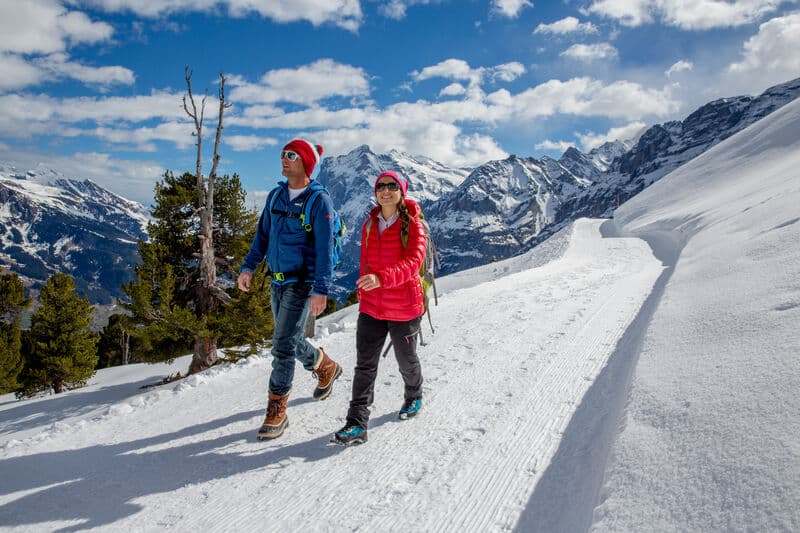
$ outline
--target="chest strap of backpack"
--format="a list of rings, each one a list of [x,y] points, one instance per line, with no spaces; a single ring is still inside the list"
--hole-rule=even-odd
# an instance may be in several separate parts
[[[323,191],[319,189],[314,189],[304,201],[300,212],[276,209],[274,206],[281,191],[274,194],[270,202],[270,213],[289,218],[295,218],[299,219],[301,224],[309,238],[313,237],[311,219],[311,210],[316,199]],[[284,282],[296,278],[298,282],[303,282],[308,273],[304,271],[280,272],[275,272],[270,269],[267,273],[271,280],[277,282]]]

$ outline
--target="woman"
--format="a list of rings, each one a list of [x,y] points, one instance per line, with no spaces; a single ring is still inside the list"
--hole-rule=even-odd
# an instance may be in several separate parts
[[[359,316],[357,324],[357,356],[352,395],[345,426],[334,434],[334,441],[346,445],[367,442],[367,426],[379,361],[387,334],[389,334],[405,385],[404,400],[398,417],[403,420],[415,416],[421,408],[422,382],[421,366],[416,350],[421,316],[424,311],[424,298],[419,272],[426,250],[426,240],[419,207],[415,201],[405,198],[408,186],[408,180],[394,171],[385,171],[376,180],[374,191],[378,206],[372,209],[361,233],[360,276],[356,282],[359,300]]]

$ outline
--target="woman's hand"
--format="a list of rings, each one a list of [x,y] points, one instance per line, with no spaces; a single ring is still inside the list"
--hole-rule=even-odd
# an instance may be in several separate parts
[[[367,274],[360,277],[356,280],[356,284],[358,288],[367,291],[377,288],[381,286],[380,280],[377,275],[373,274]]]

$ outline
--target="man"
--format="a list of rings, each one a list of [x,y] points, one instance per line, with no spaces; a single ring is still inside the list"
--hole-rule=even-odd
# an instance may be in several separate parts
[[[317,349],[305,341],[303,330],[309,311],[314,317],[324,311],[333,275],[333,207],[328,193],[319,194],[311,207],[310,220],[301,220],[305,201],[313,191],[325,188],[311,177],[323,151],[322,147],[301,139],[293,139],[281,151],[282,175],[288,179],[270,192],[249,252],[245,257],[237,283],[240,290],[249,291],[253,271],[266,254],[271,276],[271,304],[274,317],[273,359],[269,385],[267,415],[258,433],[258,440],[272,439],[281,436],[288,425],[286,407],[293,380],[296,359],[319,380],[313,395],[316,400],[324,400],[331,392],[333,383],[341,374],[341,367],[326,354],[322,348]]]

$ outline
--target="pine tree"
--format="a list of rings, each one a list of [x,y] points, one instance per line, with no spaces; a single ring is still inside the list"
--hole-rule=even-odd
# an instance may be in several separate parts
[[[263,290],[244,293],[235,289],[237,271],[255,233],[257,215],[245,207],[246,197],[238,175],[218,177],[215,181],[214,225],[216,277],[227,286],[228,305],[205,309],[198,305],[199,293],[202,289],[198,252],[200,239],[198,235],[197,190],[195,177],[187,172],[177,177],[168,171],[155,187],[155,201],[152,211],[153,220],[148,226],[149,242],[139,241],[139,247],[142,263],[135,268],[135,279],[122,288],[131,301],[125,307],[132,313],[132,334],[141,345],[139,354],[143,361],[163,361],[191,352],[198,342],[208,339],[221,346],[257,345],[272,334],[272,319],[269,301],[268,283],[263,284]],[[260,278],[253,281],[253,286],[261,287]]]
[[[128,315],[120,313],[110,315],[108,324],[101,331],[97,347],[98,359],[97,369],[140,362],[141,347],[136,337],[132,336],[130,332],[133,327]]]
[[[30,300],[26,298],[24,288],[20,279],[17,274],[2,274],[0,278],[0,394],[11,392],[19,388],[18,378],[24,366],[24,361],[21,350],[21,338],[20,313],[29,306]]]
[[[97,336],[90,331],[93,309],[88,300],[77,295],[72,277],[66,274],[59,273],[50,277],[40,292],[38,308],[31,317],[31,326],[28,336],[29,353],[26,354],[26,367],[23,373],[23,388],[20,395],[31,395],[44,390],[51,389],[56,393],[81,386],[94,374],[97,361],[96,347]]]

